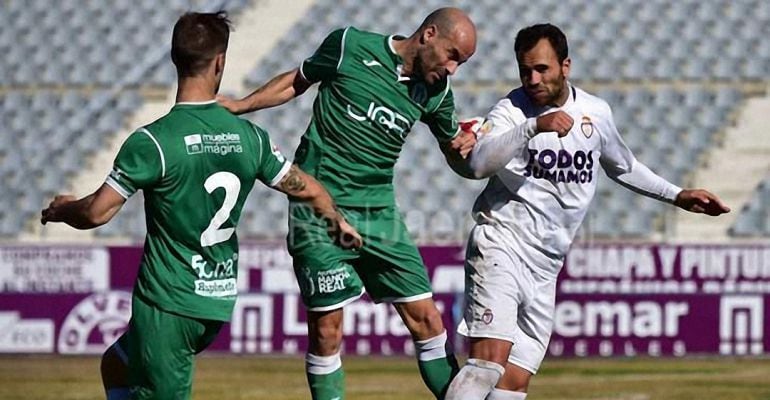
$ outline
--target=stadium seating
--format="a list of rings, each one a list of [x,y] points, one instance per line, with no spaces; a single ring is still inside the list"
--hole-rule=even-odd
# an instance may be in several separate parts
[[[758,186],[749,202],[744,205],[737,220],[730,229],[732,235],[740,237],[750,237],[759,235],[766,236],[770,236],[770,196],[770,175]]]
[[[738,44],[729,43],[728,57],[724,57],[721,46],[744,21],[743,3],[713,2],[705,5],[692,1],[685,6],[660,2],[603,2],[610,12],[596,12],[600,7],[584,7],[577,1],[564,8],[561,1],[538,2],[536,9],[530,2],[518,1],[510,7],[514,15],[497,12],[500,4],[491,0],[467,4],[480,29],[477,56],[461,68],[454,80],[458,111],[461,116],[482,115],[518,81],[512,49],[513,33],[519,28],[542,20],[542,15],[552,15],[551,21],[561,26],[571,38],[573,63],[572,80],[578,84],[608,86],[597,93],[612,105],[617,125],[627,143],[639,159],[668,179],[680,184],[714,142],[714,135],[724,127],[742,99],[741,91],[731,86],[712,87],[711,82],[735,82],[758,78],[768,71],[770,58],[765,55],[749,60],[753,53],[747,50],[760,44],[752,37]],[[332,28],[353,24],[362,29],[401,33],[404,26],[417,26],[424,15],[400,0],[396,7],[364,11],[356,7],[337,7],[334,2],[319,1],[308,14],[327,16],[327,24],[299,23],[279,44],[281,57],[267,58],[252,71],[246,80],[249,85],[258,86],[278,72],[290,69],[312,53],[319,42]],[[429,221],[438,210],[424,192],[424,181],[439,180],[446,185],[429,193],[444,193],[458,199],[452,211],[457,215],[467,214],[474,198],[484,185],[456,177],[444,164],[443,158],[425,129],[419,126],[410,136],[397,167],[396,185],[399,201],[406,209],[416,208],[427,215],[415,220]],[[596,201],[588,217],[592,233],[599,236],[648,236],[651,232],[664,229],[666,205],[636,195],[602,177]],[[254,118],[282,135],[287,121],[293,121],[300,131],[307,122],[292,120],[288,115],[305,115],[310,112],[310,104],[287,104],[277,110],[260,111]],[[414,226],[412,231],[421,240],[436,241],[436,232],[446,229],[427,222],[419,233]],[[693,6],[702,18],[693,23],[687,16]],[[676,83],[690,81],[696,84],[678,88]],[[416,164],[431,180],[414,172]],[[728,16],[715,24],[714,15]],[[412,189],[412,176],[417,176],[418,185]],[[697,57],[686,58],[695,48]],[[718,41],[703,40],[713,34]],[[638,19],[627,19],[631,14],[638,14]],[[658,26],[669,30],[657,33]],[[587,65],[597,59],[602,60],[595,65]],[[646,84],[657,82],[659,87]]]
[[[11,91],[0,95],[0,120],[5,131],[0,135],[0,178],[4,183],[4,192],[0,204],[5,211],[0,226],[0,236],[13,236],[24,230],[26,222],[38,215],[41,208],[52,195],[63,188],[64,182],[86,166],[83,162],[89,154],[102,148],[107,138],[122,126],[125,115],[135,109],[142,101],[137,91],[123,91],[120,97],[111,96],[107,91],[99,90],[86,93],[75,90],[58,91],[52,90],[38,90],[33,92]]]
[[[770,2],[763,0],[726,1],[599,0],[588,6],[581,0],[509,1],[503,13],[498,0],[413,1],[400,0],[363,6],[356,0],[317,0],[307,13],[248,75],[245,83],[254,88],[279,72],[296,67],[332,29],[350,25],[381,32],[409,34],[428,10],[449,3],[469,10],[479,29],[478,53],[452,78],[460,116],[482,115],[509,90],[519,84],[512,46],[517,29],[547,19],[563,28],[569,37],[573,64],[571,80],[610,102],[618,128],[637,158],[673,182],[682,184],[716,140],[743,99],[742,84],[767,81],[770,71]],[[33,220],[41,205],[95,152],[101,149],[108,134],[124,128],[126,115],[142,103],[142,91],[149,87],[172,87],[175,74],[167,58],[168,44],[157,37],[169,37],[171,24],[181,10],[226,8],[235,13],[253,4],[248,0],[224,1],[117,1],[108,3],[61,0],[53,8],[47,0],[10,0],[0,14],[0,49],[6,54],[0,65],[0,177],[6,190],[0,195],[0,235],[11,238]],[[396,192],[412,234],[421,242],[462,241],[469,225],[469,209],[485,182],[468,182],[451,173],[426,127],[418,126],[409,136],[396,169]],[[602,175],[596,199],[583,229],[593,235],[646,237],[665,228],[666,205],[630,193]],[[286,201],[282,195],[259,186],[245,206],[241,237],[279,240],[286,232]],[[248,116],[268,129],[283,152],[291,156],[309,119],[313,92],[284,106]],[[769,192],[765,183],[746,206],[730,233],[741,236],[770,235]],[[131,199],[114,222],[96,231],[102,237],[129,236],[139,239],[145,233],[141,197]]]
[[[770,20],[770,7],[766,1],[704,1],[686,0],[675,2],[651,1],[600,1],[590,7],[578,1],[547,0],[535,3],[519,0],[506,3],[509,12],[501,12],[498,1],[457,1],[458,5],[467,7],[479,28],[478,56],[470,61],[456,77],[456,84],[467,83],[512,81],[517,77],[512,56],[514,35],[519,28],[543,21],[545,15],[569,35],[571,43],[571,55],[577,70],[573,77],[575,82],[690,81],[744,82],[748,80],[764,80],[770,70],[770,42],[765,38]],[[324,24],[310,19],[300,23],[278,45],[282,50],[280,56],[259,65],[248,77],[250,83],[263,82],[277,71],[293,67],[305,57],[309,56],[322,38],[333,28],[351,25],[364,29],[405,34],[411,33],[403,30],[419,25],[424,15],[421,11],[446,3],[433,1],[415,8],[415,2],[400,0],[386,7],[360,7],[355,3],[327,1],[318,1],[308,15],[325,15]]]
[[[108,3],[61,0],[54,5],[44,0],[25,1],[13,0],[3,3],[0,19],[0,48],[4,55],[0,68],[0,178],[4,188],[0,203],[4,211],[0,217],[0,237],[15,237],[35,221],[41,208],[54,193],[66,188],[65,184],[76,172],[88,167],[85,162],[92,154],[103,149],[110,135],[126,129],[125,118],[142,104],[142,88],[157,86],[170,87],[177,79],[168,58],[168,43],[158,41],[156,37],[170,37],[172,24],[181,12],[191,9],[215,10],[224,7],[237,11],[248,4],[248,0],[222,1],[177,0],[165,2],[120,0]],[[132,199],[127,211],[114,226],[98,230],[99,234],[141,237],[144,232],[142,210]]]

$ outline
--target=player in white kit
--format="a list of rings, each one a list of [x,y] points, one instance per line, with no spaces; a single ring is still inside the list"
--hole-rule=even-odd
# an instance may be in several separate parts
[[[552,330],[557,276],[565,256],[594,196],[600,166],[613,180],[634,191],[693,212],[717,215],[730,211],[716,196],[704,190],[684,190],[660,177],[638,161],[622,140],[614,123],[609,105],[603,100],[568,83],[570,63],[566,38],[560,29],[549,23],[523,29],[517,35],[514,47],[522,84],[495,105],[483,123],[477,123],[473,130],[479,137],[469,159],[469,166],[476,178],[489,178],[487,186],[477,199],[473,211],[476,224],[470,235],[466,255],[466,308],[458,332],[470,338],[469,359],[449,387],[446,400],[501,399],[525,399],[530,377],[536,373],[544,357]]]

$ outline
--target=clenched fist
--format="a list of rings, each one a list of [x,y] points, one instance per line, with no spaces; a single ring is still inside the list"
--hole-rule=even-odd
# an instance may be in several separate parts
[[[543,115],[537,118],[537,133],[546,132],[556,132],[560,138],[567,135],[571,129],[574,123],[573,117],[561,110],[559,110],[554,112]]]

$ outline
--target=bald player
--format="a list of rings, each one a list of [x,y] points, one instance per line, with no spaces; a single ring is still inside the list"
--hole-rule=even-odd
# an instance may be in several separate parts
[[[374,301],[392,303],[411,333],[422,378],[436,398],[443,398],[448,383],[457,371],[456,359],[446,347],[447,335],[440,314],[433,301],[430,283],[421,258],[407,231],[395,202],[393,183],[393,168],[407,136],[416,122],[421,121],[428,126],[453,169],[462,174],[460,163],[476,142],[473,135],[459,135],[450,76],[475,53],[476,28],[466,14],[455,8],[442,8],[431,13],[411,36],[386,35],[362,31],[352,27],[336,30],[327,36],[314,54],[295,69],[279,75],[240,101],[220,98],[222,104],[235,113],[240,114],[282,104],[304,93],[311,85],[320,82],[311,121],[295,154],[295,162],[327,187],[341,212],[363,237],[364,247],[359,250],[340,250],[327,240],[325,223],[314,215],[309,207],[296,201],[290,204],[290,229],[288,244],[308,318],[309,351],[306,357],[306,371],[313,399],[344,399],[344,378],[340,355],[342,337],[343,307],[357,299],[366,291]]]

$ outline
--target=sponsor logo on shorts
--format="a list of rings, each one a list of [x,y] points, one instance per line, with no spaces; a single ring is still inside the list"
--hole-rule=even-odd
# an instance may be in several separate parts
[[[317,287],[319,293],[332,293],[346,289],[345,281],[351,274],[344,268],[336,268],[336,269],[320,272],[317,276]]]
[[[487,308],[483,313],[481,317],[482,322],[483,322],[487,325],[491,324],[493,320],[494,316],[492,310]]]

